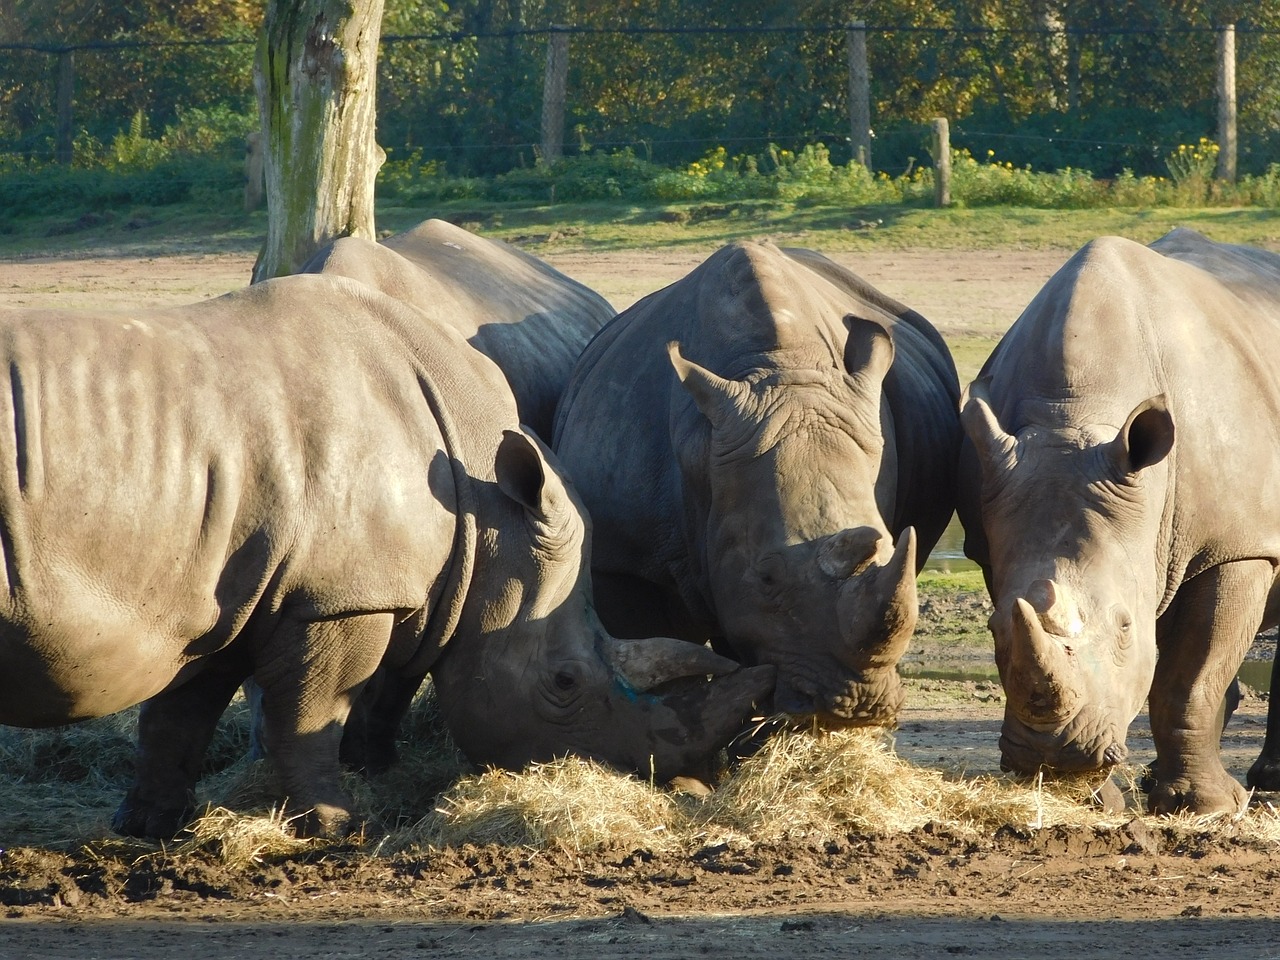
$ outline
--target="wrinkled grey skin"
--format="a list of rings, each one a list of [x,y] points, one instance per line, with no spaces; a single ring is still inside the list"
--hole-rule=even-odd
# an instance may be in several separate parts
[[[432,219],[377,243],[347,236],[323,247],[301,271],[349,277],[423,310],[452,327],[503,371],[514,393],[521,421],[546,441],[551,437],[555,408],[580,353],[592,336],[616,314],[604,298],[538,259],[502,242],[483,238],[442,220]]]
[[[672,634],[699,642],[708,638],[744,663],[778,667],[774,709],[839,725],[892,723],[903,698],[896,667],[916,620],[915,574],[951,516],[960,431],[957,412],[959,388],[949,352],[926,320],[818,253],[740,242],[721,249],[688,276],[621,313],[587,347],[558,409],[554,445],[594,518],[593,575],[601,618],[618,635]]]
[[[433,218],[379,243],[355,237],[338,238],[321,249],[300,271],[352,278],[393,298],[428,312],[435,320],[447,324],[499,367],[512,389],[521,422],[549,442],[556,405],[577,358],[588,341],[616,313],[604,298],[538,259],[504,243],[480,237],[447,222]],[[373,774],[387,770],[397,759],[396,740],[401,721],[421,684],[422,676],[380,674],[375,678],[353,710],[344,733],[342,756],[345,765]],[[246,687],[254,706],[254,754],[264,755],[257,695],[251,684]]]
[[[729,738],[773,678],[710,655],[689,659],[678,641],[620,642],[605,633],[591,607],[584,514],[544,447],[519,429],[514,401],[497,367],[428,315],[346,279],[300,276],[269,281],[200,305],[147,312],[92,315],[28,310],[0,315],[0,345],[6,379],[0,395],[0,542],[5,590],[0,591],[0,723],[42,727],[103,715],[141,701],[137,778],[116,815],[115,828],[130,835],[171,836],[191,813],[192,789],[216,721],[239,684],[251,674],[262,688],[268,743],[292,809],[311,810],[302,832],[339,833],[349,820],[349,804],[339,785],[339,742],[349,707],[375,669],[434,674],[450,731],[475,762],[513,765],[575,752],[662,777],[697,768]]]
[[[1084,247],[1045,286],[1002,340],[970,389],[962,417],[969,440],[962,453],[959,512],[966,529],[966,552],[982,565],[996,610],[990,622],[1007,702],[1001,745],[1004,766],[1014,770],[1096,770],[1123,760],[1127,727],[1148,697],[1157,757],[1149,803],[1152,811],[1236,811],[1245,801],[1245,790],[1223,770],[1218,751],[1224,694],[1261,623],[1275,623],[1273,599],[1280,546],[1280,378],[1280,258],[1264,251],[1215,243],[1181,228],[1145,247],[1119,238],[1101,238]]]

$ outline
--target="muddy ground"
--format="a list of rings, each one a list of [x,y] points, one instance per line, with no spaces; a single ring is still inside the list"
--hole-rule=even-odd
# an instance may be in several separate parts
[[[58,850],[30,848],[7,828],[0,814],[0,958],[172,957],[322,958],[424,955],[495,957],[869,956],[873,957],[1280,956],[1280,859],[1273,844],[1215,839],[1143,817],[1113,829],[1008,826],[973,840],[936,827],[899,835],[803,838],[768,845],[710,846],[686,856],[620,848],[583,855],[488,847],[382,859],[357,850],[336,850],[230,871],[209,857],[183,857],[95,840]],[[919,252],[836,255],[879,287],[920,310],[959,348],[961,374],[972,374],[985,351],[1068,252]],[[985,647],[940,647],[925,629],[907,657],[910,696],[896,736],[897,752],[915,762],[957,773],[995,772],[1002,700]],[[30,259],[0,263],[0,305],[91,305],[190,301],[244,284],[253,253],[234,254]],[[623,306],[685,273],[705,252],[565,253],[529,248]],[[1225,736],[1224,753],[1230,771],[1241,778],[1261,742],[1267,703],[1250,693]],[[979,625],[985,619],[982,598],[947,600],[930,615],[947,618],[963,603]],[[1144,716],[1131,730],[1130,746],[1140,760],[1152,753]]]

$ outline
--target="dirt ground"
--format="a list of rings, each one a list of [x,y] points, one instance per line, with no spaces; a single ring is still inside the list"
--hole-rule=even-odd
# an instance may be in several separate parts
[[[740,846],[711,845],[688,856],[619,849],[586,856],[485,846],[386,859],[341,849],[230,872],[211,860],[116,848],[98,841],[67,852],[21,846],[0,815],[0,958],[172,957],[331,958],[425,955],[504,958],[619,956],[664,959],[692,956],[1069,957],[1079,956],[1280,957],[1280,860],[1273,845],[1175,832],[1162,821],[1140,817],[1114,829],[1008,826],[975,841],[937,826],[890,836],[849,835]],[[885,291],[925,313],[953,342],[963,341],[961,377],[982,359],[970,345],[994,340],[1068,254],[1064,252],[924,252],[834,255]],[[0,262],[0,306],[57,305],[78,307],[190,301],[243,285],[253,258],[247,253],[203,256],[40,259]],[[943,653],[923,641],[914,645],[903,669],[916,673],[895,740],[899,754],[917,763],[950,771],[995,772],[1002,701],[998,683],[931,674],[989,670],[986,652]],[[619,308],[684,274],[705,256],[705,252],[560,253],[531,247],[556,266],[602,292]],[[1257,753],[1265,723],[1266,701],[1248,695],[1223,742],[1228,769],[1239,778]],[[1130,746],[1139,760],[1152,756],[1149,733],[1141,716],[1131,731]]]

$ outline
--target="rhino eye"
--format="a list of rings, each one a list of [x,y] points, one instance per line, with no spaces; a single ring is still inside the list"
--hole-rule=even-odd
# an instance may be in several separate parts
[[[1123,649],[1131,645],[1133,637],[1132,636],[1133,630],[1132,619],[1126,612],[1118,610],[1114,615],[1118,641],[1118,645]]]
[[[568,691],[573,689],[577,685],[577,680],[572,674],[565,671],[560,671],[555,674],[554,681],[556,688],[562,691]]]
[[[774,587],[782,581],[785,563],[781,558],[775,555],[771,555],[760,558],[755,569],[755,577],[759,585],[766,588]]]

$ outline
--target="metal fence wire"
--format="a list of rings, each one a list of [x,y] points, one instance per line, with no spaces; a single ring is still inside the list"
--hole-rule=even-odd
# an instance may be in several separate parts
[[[690,162],[721,146],[731,155],[823,143],[838,164],[857,154],[859,137],[849,24],[769,26],[551,27],[468,33],[385,34],[381,38],[378,89],[378,139],[393,158],[415,156],[459,174],[486,175],[534,164],[548,148],[543,122],[547,58],[557,35],[568,47],[560,147],[565,154],[626,150],[661,164]],[[894,175],[925,159],[930,118],[950,118],[952,146],[1045,170],[1076,167],[1106,178],[1128,169],[1140,174],[1164,174],[1164,159],[1181,144],[1218,136],[1221,30],[1210,27],[1031,27],[1012,29],[862,24],[866,53],[868,155],[874,168]],[[237,159],[256,115],[252,81],[256,39],[247,37],[180,41],[116,40],[60,46],[36,43],[0,43],[0,153],[33,164],[72,160],[77,148],[129,135],[191,140],[185,147],[228,162]],[[1234,30],[1240,172],[1260,171],[1280,155],[1280,32],[1241,22]]]

